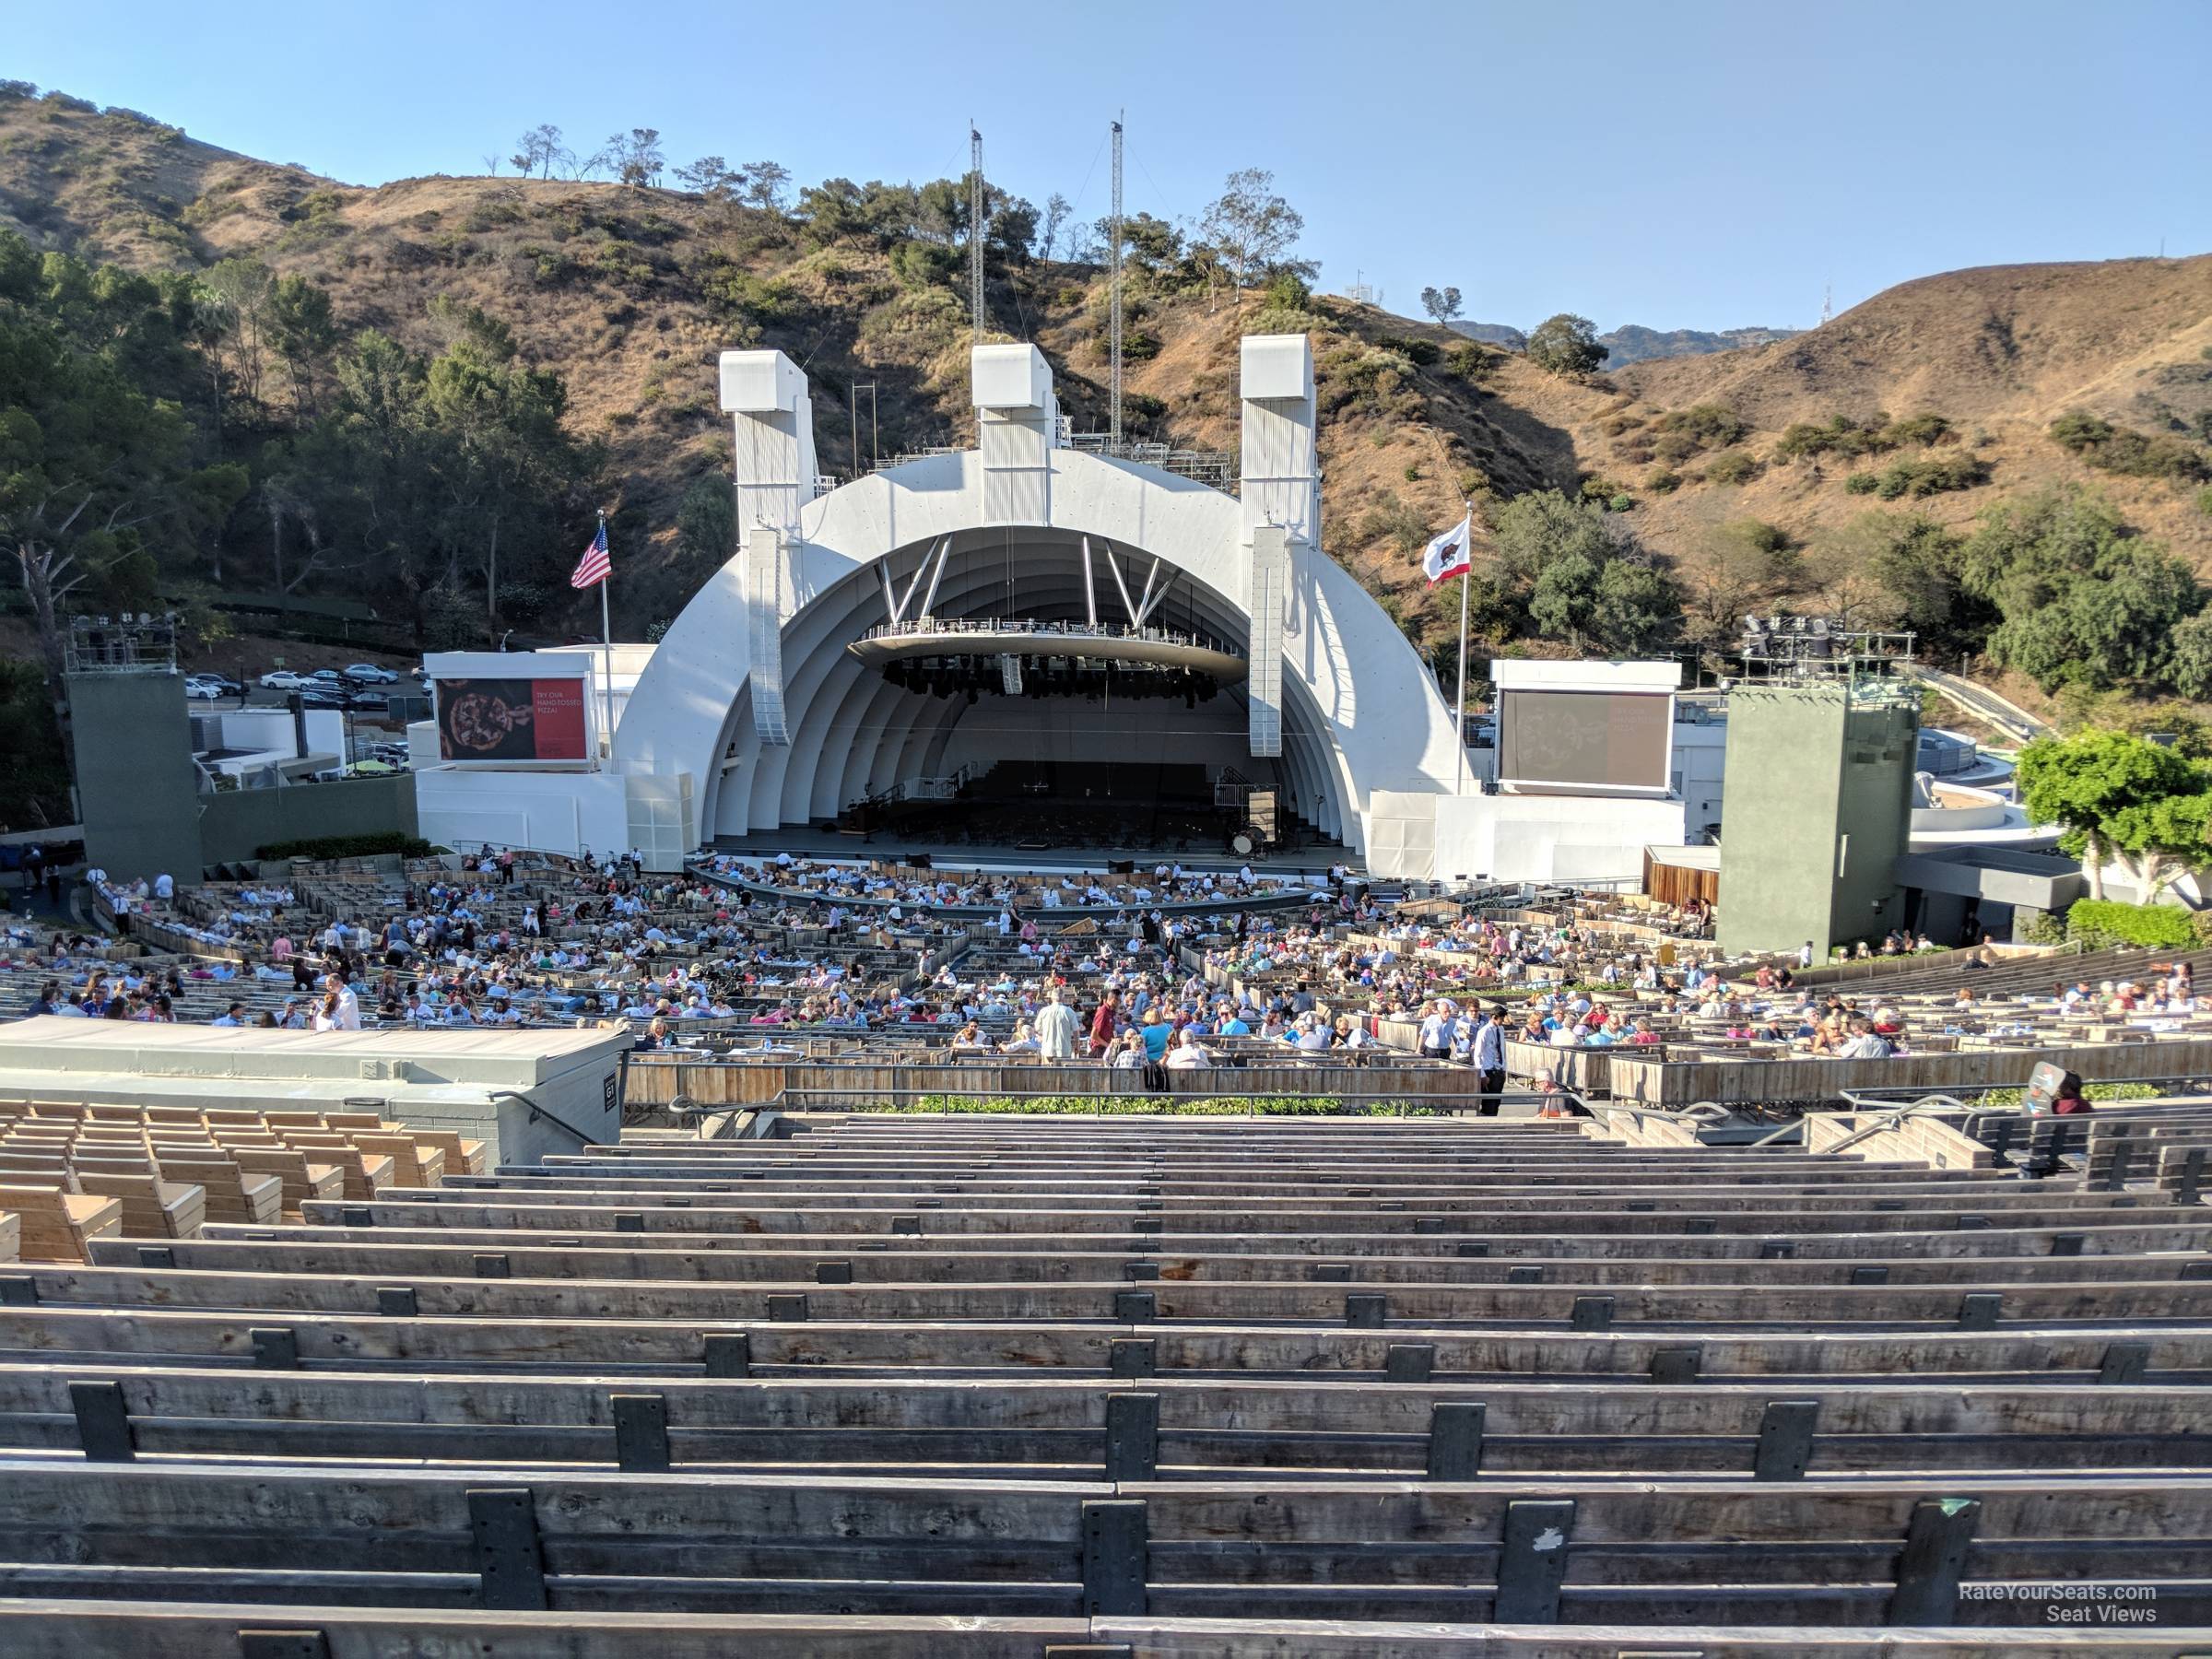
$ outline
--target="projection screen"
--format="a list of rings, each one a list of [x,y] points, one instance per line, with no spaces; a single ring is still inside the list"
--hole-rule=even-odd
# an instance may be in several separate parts
[[[1505,689],[1500,693],[1498,770],[1500,783],[1559,787],[1665,791],[1670,786],[1672,697],[1645,693]]]

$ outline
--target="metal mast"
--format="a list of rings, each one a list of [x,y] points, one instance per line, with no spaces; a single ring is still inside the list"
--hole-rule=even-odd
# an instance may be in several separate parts
[[[971,125],[970,217],[969,233],[971,303],[974,344],[982,343],[985,324],[983,291],[983,240],[985,228],[982,142],[980,132]]]
[[[1124,438],[1124,306],[1123,272],[1124,244],[1123,196],[1124,188],[1123,123],[1117,119],[1112,125],[1112,171],[1110,313],[1110,453],[1119,454]]]

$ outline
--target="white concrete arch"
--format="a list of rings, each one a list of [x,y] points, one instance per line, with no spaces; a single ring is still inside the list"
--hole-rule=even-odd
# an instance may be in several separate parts
[[[933,615],[1083,616],[1078,537],[1114,547],[1134,590],[1155,558],[1177,585],[1169,627],[1195,626],[1239,649],[1251,649],[1256,542],[1288,547],[1288,580],[1281,612],[1281,747],[1274,759],[1243,756],[1247,775],[1275,775],[1304,818],[1357,847],[1365,845],[1371,792],[1448,793],[1458,767],[1449,710],[1409,644],[1357,582],[1318,550],[1317,482],[1311,473],[1311,366],[1302,337],[1245,343],[1246,465],[1242,499],[1153,468],[1058,447],[1049,375],[1030,347],[979,347],[975,377],[982,447],[909,463],[815,496],[804,378],[776,353],[724,354],[724,403],[738,421],[740,551],[700,589],[655,652],[629,700],[615,740],[618,771],[692,777],[701,839],[827,816],[903,776],[924,775],[960,747],[965,701],[900,691],[846,653],[844,644],[888,616],[877,567],[888,559],[900,593],[924,550],[955,538]],[[762,592],[779,591],[780,702],[788,743],[763,742],[752,714],[748,563]],[[1100,559],[1094,574],[1101,619],[1121,619],[1122,597]]]

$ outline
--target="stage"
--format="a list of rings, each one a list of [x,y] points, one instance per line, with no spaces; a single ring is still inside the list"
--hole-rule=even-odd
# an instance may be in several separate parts
[[[778,853],[862,861],[904,862],[917,853],[930,857],[934,867],[948,870],[1012,873],[1104,872],[1108,861],[1132,860],[1140,870],[1149,871],[1160,864],[1180,865],[1187,872],[1227,874],[1249,865],[1255,873],[1325,875],[1332,864],[1342,862],[1357,866],[1358,859],[1341,847],[1318,846],[1281,849],[1242,859],[1221,849],[1192,850],[1137,845],[1103,845],[1085,851],[1059,848],[1026,850],[1013,843],[967,843],[953,851],[937,842],[882,831],[872,838],[806,827],[792,827],[739,837],[718,837],[707,845],[711,853],[770,859]]]

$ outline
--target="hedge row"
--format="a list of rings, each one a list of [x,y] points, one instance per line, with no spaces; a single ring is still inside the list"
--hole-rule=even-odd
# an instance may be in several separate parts
[[[2206,942],[2194,913],[2175,906],[2136,904],[2084,899],[2076,901],[2066,912],[2066,937],[2092,949],[2128,945],[2165,949],[2187,950]]]
[[[1182,1098],[1174,1096],[1058,1095],[1022,1097],[929,1094],[905,1103],[882,1105],[872,1110],[925,1114],[1261,1116],[1448,1116],[1445,1110],[1409,1103],[1351,1104],[1335,1097],[1231,1096]]]
[[[301,858],[321,860],[373,856],[393,853],[416,858],[429,854],[432,848],[427,840],[397,831],[374,832],[287,841],[258,846],[255,856],[265,861]]]

